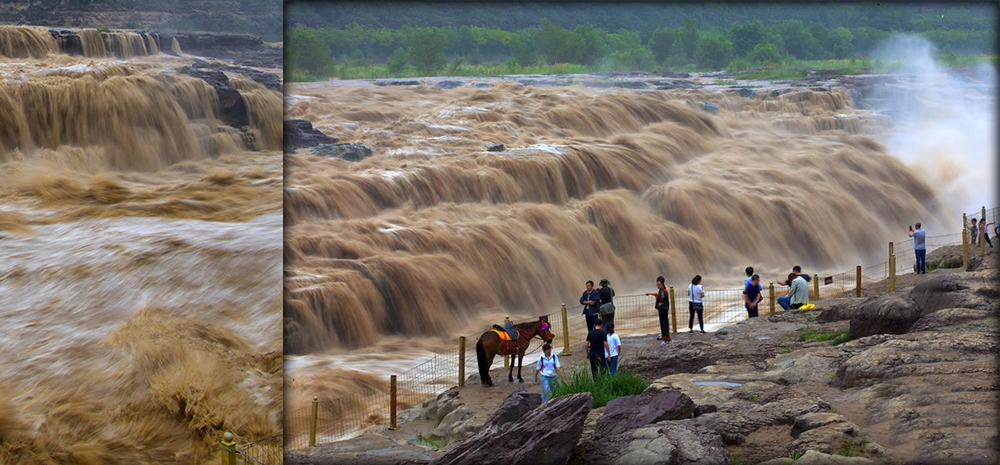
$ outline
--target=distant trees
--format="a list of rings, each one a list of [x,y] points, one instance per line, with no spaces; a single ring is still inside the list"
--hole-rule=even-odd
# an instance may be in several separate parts
[[[695,58],[698,64],[714,69],[721,69],[727,65],[732,58],[733,49],[733,45],[725,36],[715,33],[705,33],[700,36],[696,45]]]
[[[432,74],[444,66],[447,61],[445,54],[445,50],[446,44],[444,35],[439,31],[433,28],[419,28],[413,35],[413,44],[409,54],[409,62],[421,72],[427,74]]]
[[[740,57],[746,56],[759,44],[763,42],[767,39],[767,31],[763,23],[759,20],[753,20],[751,21],[742,23],[733,26],[729,32],[733,45],[733,52],[735,56]]]
[[[286,53],[292,69],[298,69],[309,73],[316,77],[326,77],[333,74],[335,64],[330,50],[326,43],[318,37],[313,29],[296,28],[292,30]]]
[[[781,57],[776,45],[769,43],[758,43],[747,56],[748,61],[755,65],[773,65],[781,63]]]
[[[889,34],[909,28],[933,41],[941,50],[953,53],[996,53],[995,21],[981,16],[975,6],[958,7],[946,14],[931,14],[941,7],[914,8],[897,6],[758,6],[712,5],[696,8],[687,6],[635,7],[635,14],[611,18],[595,13],[603,7],[550,7],[567,14],[525,20],[520,29],[502,29],[510,18],[495,18],[496,28],[470,24],[457,15],[448,26],[415,26],[411,24],[438,24],[431,7],[400,6],[414,15],[409,24],[395,28],[364,26],[354,22],[337,28],[304,28],[296,25],[285,30],[288,61],[293,71],[321,77],[332,73],[335,56],[338,69],[380,64],[390,74],[420,73],[427,74],[456,70],[467,73],[468,64],[502,64],[512,72],[541,63],[585,65],[605,69],[653,70],[658,68],[682,71],[709,69],[737,70],[779,64],[789,59],[842,59],[867,56]],[[370,23],[381,17],[381,24],[392,24],[381,8],[356,17]],[[496,9],[492,6],[478,6],[468,11],[478,17]],[[674,11],[666,20],[657,22],[654,14],[664,8]],[[631,12],[632,6],[622,6],[614,11]],[[895,13],[880,17],[877,13],[891,10]],[[515,9],[515,14],[524,16],[524,11]],[[546,8],[532,5],[523,9]],[[788,8],[801,12],[793,15]]]
[[[657,63],[662,63],[669,55],[678,35],[677,29],[663,27],[655,30],[651,33],[648,42],[648,46],[654,56]]]

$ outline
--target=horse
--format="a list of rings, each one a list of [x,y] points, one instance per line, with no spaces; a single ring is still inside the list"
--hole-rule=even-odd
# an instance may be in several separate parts
[[[517,359],[518,369],[518,382],[522,384],[521,370],[523,363],[523,357],[532,339],[538,335],[544,342],[549,343],[553,340],[554,336],[551,332],[547,316],[542,316],[535,321],[514,325],[518,334],[517,340],[504,342],[497,333],[492,330],[482,334],[476,344],[476,350],[481,382],[484,387],[493,386],[492,380],[489,373],[495,355],[511,355]],[[514,358],[510,364],[510,371],[508,375],[508,381],[513,383],[513,376]]]

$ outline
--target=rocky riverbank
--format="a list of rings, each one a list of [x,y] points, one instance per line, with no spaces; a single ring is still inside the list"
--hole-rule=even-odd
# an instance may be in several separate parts
[[[973,257],[968,270],[940,268],[925,275],[902,275],[893,294],[819,301],[815,310],[782,312],[744,321],[709,335],[681,334],[665,347],[648,337],[626,338],[621,368],[656,380],[642,395],[621,398],[603,408],[591,409],[588,394],[558,398],[541,405],[538,396],[514,389],[523,387],[537,393],[537,384],[457,387],[403,414],[399,430],[389,431],[383,426],[372,427],[353,439],[288,453],[288,463],[314,464],[339,463],[375,464],[404,463],[468,464],[479,463],[588,463],[649,464],[726,463],[757,464],[994,463],[998,460],[997,431],[996,333],[998,312],[997,255],[991,252],[985,257]]]

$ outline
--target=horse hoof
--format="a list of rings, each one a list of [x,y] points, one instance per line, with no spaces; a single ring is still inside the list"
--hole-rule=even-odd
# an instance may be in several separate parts
[[[520,383],[524,383],[524,380],[519,378],[518,381]]]

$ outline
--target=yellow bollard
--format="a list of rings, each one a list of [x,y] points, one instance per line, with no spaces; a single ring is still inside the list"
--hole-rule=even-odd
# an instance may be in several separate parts
[[[770,282],[769,287],[769,297],[770,315],[775,313],[776,302],[775,287],[773,282]]]
[[[223,445],[222,458],[222,465],[236,465],[236,456],[235,443],[233,440],[233,434],[229,432],[226,432],[221,443]]]
[[[674,287],[670,285],[669,292],[671,315],[671,324],[672,334],[678,334],[676,303]]]
[[[508,369],[509,367],[510,358],[509,355],[505,355],[504,358],[504,369]],[[510,320],[509,316],[505,316],[504,325],[505,329],[507,324]]]
[[[458,364],[458,385],[461,389],[465,384],[465,371],[466,349],[466,337],[462,335],[459,339]]]
[[[814,300],[819,300],[820,296],[819,289],[819,285],[818,274],[814,274],[813,277],[813,285],[814,283],[813,290],[814,294],[812,298]]]
[[[963,270],[968,270],[968,244],[969,246],[967,215],[963,213],[962,245]]]
[[[862,277],[862,266],[858,265],[856,269],[856,297],[861,297]]]
[[[568,319],[567,312],[567,308],[564,302],[561,307],[561,311],[563,331],[563,347],[562,356],[571,356],[572,354],[569,336]]]
[[[894,254],[889,257],[889,292],[895,292],[896,272],[896,258]]]
[[[311,410],[310,422],[309,443],[309,447],[315,446],[316,442],[316,436],[318,420],[318,397],[314,396],[312,401]]]
[[[397,430],[397,379],[396,375],[391,375],[390,382],[390,430]]]

